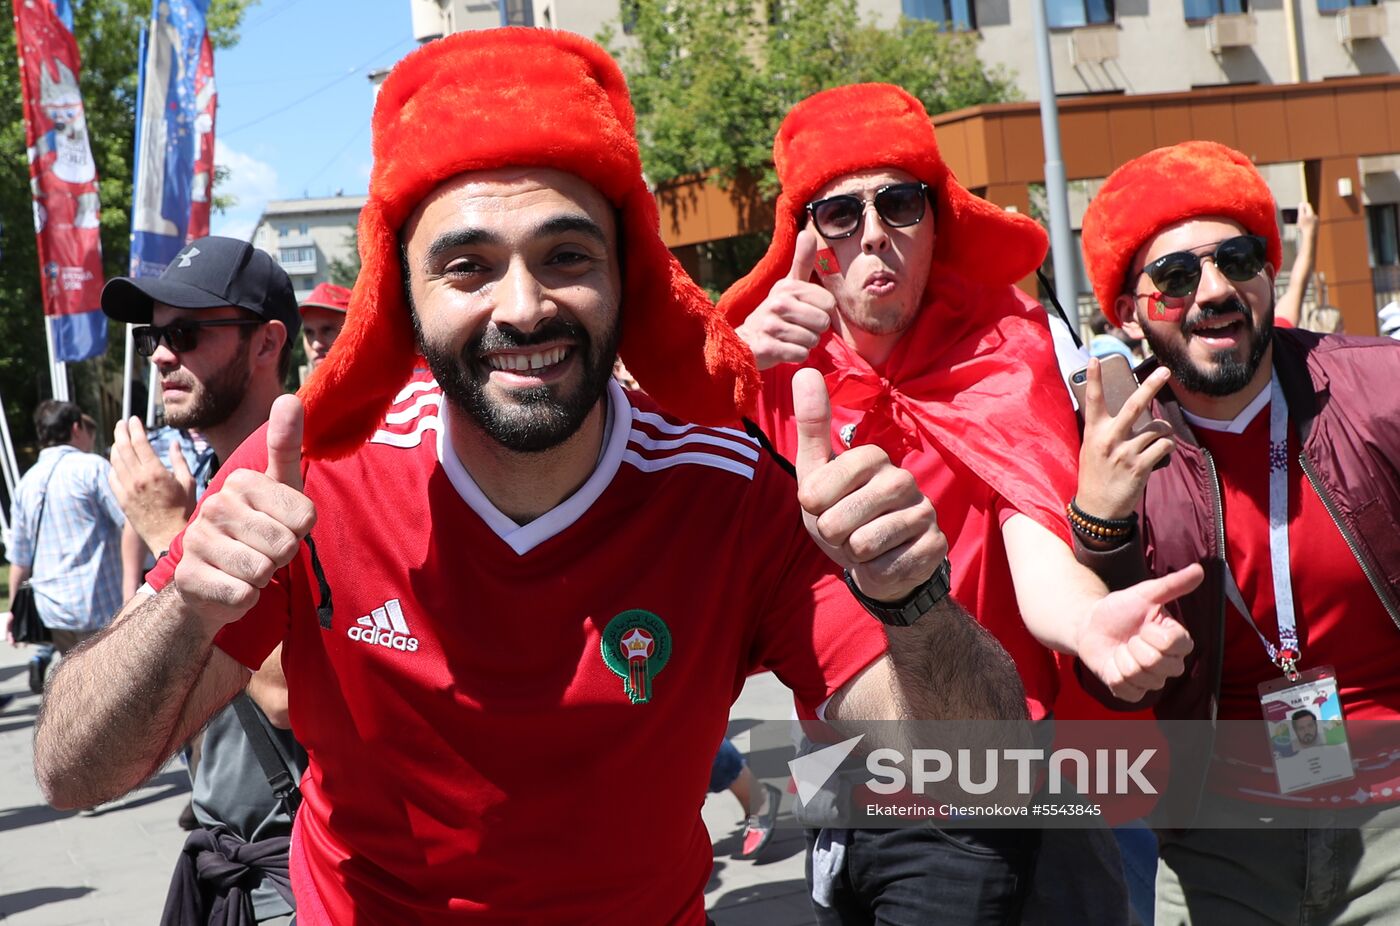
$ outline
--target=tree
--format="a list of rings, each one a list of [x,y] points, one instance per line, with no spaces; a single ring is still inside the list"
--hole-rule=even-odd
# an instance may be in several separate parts
[[[50,394],[47,366],[36,359],[47,355],[41,311],[41,298],[14,29],[9,27],[0,41],[0,257],[0,391],[15,440],[20,443],[32,436],[30,413],[40,399]],[[150,17],[151,0],[77,0],[73,4],[74,31],[81,57],[81,82],[90,141],[100,183],[103,268],[108,278],[125,274],[128,265],[139,33]],[[104,387],[113,382],[120,388],[123,326],[109,327],[109,349],[104,357],[71,366],[75,399],[104,421]],[[236,45],[244,12],[258,0],[211,0],[207,20],[215,50]]]
[[[358,238],[356,229],[346,234],[346,244],[350,251],[346,258],[331,258],[328,263],[329,279],[331,283],[349,288],[353,288],[360,271],[361,263],[358,246]]]
[[[770,195],[774,190],[771,161],[771,143],[783,116],[796,102],[820,90],[849,83],[874,81],[898,84],[921,100],[931,115],[980,103],[1013,100],[1016,89],[1005,72],[986,69],[977,57],[975,36],[944,31],[938,23],[904,19],[888,30],[860,20],[855,0],[626,0],[619,24],[598,37],[619,58],[632,90],[644,167],[652,184],[663,184],[682,175],[706,173],[720,183],[747,177]]]

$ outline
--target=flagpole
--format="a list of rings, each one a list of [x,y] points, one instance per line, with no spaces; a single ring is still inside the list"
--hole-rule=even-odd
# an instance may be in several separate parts
[[[127,420],[131,415],[132,391],[132,379],[134,371],[132,324],[124,324],[124,351],[122,401],[122,421]]]
[[[45,328],[48,350],[53,399],[60,401],[68,401],[69,397],[66,370],[66,364],[56,359],[53,332],[52,328],[53,322],[52,316],[45,316]]]
[[[153,361],[150,366],[149,384],[145,417],[145,423],[148,428],[154,427],[157,396],[157,391],[159,387],[158,371]]]

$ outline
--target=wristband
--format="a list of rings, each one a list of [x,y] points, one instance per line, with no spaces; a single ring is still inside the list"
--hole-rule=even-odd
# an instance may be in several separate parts
[[[1124,518],[1103,518],[1088,514],[1079,507],[1075,499],[1071,499],[1066,508],[1066,515],[1073,530],[1088,539],[1098,541],[1120,541],[1129,538],[1136,528],[1138,520],[1136,511]]]

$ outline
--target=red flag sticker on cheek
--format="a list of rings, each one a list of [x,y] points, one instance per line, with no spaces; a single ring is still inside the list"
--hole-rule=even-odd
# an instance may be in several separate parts
[[[823,275],[833,275],[840,272],[840,267],[833,250],[829,248],[819,249],[816,255],[815,264],[816,270]]]
[[[1179,323],[1185,315],[1185,304],[1173,305],[1167,302],[1160,293],[1154,293],[1151,297],[1148,315],[1151,320]]]

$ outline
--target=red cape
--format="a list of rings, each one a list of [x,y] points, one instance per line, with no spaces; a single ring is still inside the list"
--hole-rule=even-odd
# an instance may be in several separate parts
[[[1078,434],[1067,391],[1060,378],[1047,317],[1040,306],[1011,286],[979,286],[942,274],[926,288],[925,301],[913,326],[904,335],[879,373],[838,337],[829,334],[807,362],[824,373],[833,405],[866,412],[851,443],[872,443],[884,448],[896,464],[922,442],[939,445],[964,463],[996,493],[1069,544],[1071,540],[1064,511],[1077,486]]]

